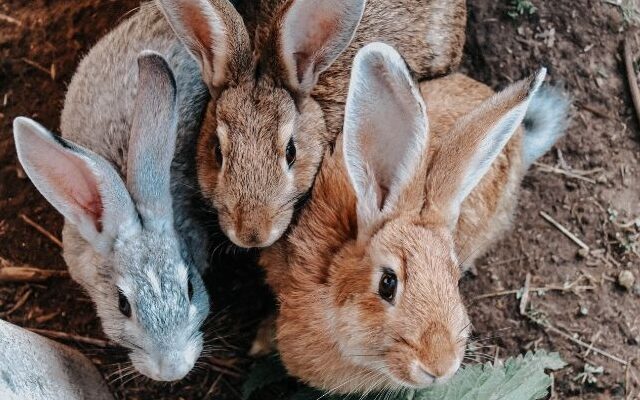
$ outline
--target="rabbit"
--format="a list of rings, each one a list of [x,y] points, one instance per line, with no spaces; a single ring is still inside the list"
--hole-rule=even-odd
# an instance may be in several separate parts
[[[461,366],[471,325],[458,285],[464,263],[472,261],[506,229],[516,202],[518,186],[528,166],[563,134],[567,102],[556,92],[539,89],[546,74],[544,69],[498,93],[464,75],[456,74],[420,84],[415,81],[400,54],[387,44],[374,43],[364,46],[355,57],[345,110],[344,128],[333,155],[327,151],[307,205],[285,236],[261,253],[259,264],[265,269],[267,281],[279,300],[279,309],[276,321],[276,346],[288,371],[308,384],[331,392],[346,393],[405,388],[421,388],[448,380]]]
[[[86,356],[74,349],[7,322],[0,319],[0,397],[4,400],[50,400],[54,399],[75,400],[114,400],[105,381],[96,368]]]
[[[262,248],[270,246],[285,232],[296,212],[304,204],[326,149],[331,147],[342,126],[344,104],[351,63],[356,50],[366,43],[377,40],[391,43],[407,54],[407,62],[421,79],[447,74],[458,66],[462,53],[467,6],[463,0],[350,0],[269,0],[236,2],[237,10],[226,0],[156,0],[156,3],[198,64],[211,95],[197,145],[197,163],[199,183],[204,197],[217,212],[221,229],[234,244],[243,248]]]
[[[14,120],[14,135],[18,157],[25,171],[40,192],[65,218],[63,233],[63,255],[73,279],[83,287],[94,302],[104,330],[109,338],[129,350],[129,358],[137,371],[154,380],[173,381],[183,378],[194,366],[203,348],[202,326],[209,312],[209,298],[200,274],[206,268],[198,254],[200,245],[206,245],[206,237],[191,241],[198,223],[189,212],[190,203],[179,197],[172,197],[173,187],[182,176],[181,165],[171,168],[176,145],[181,148],[197,130],[179,118],[192,117],[194,113],[183,115],[180,108],[189,106],[182,98],[170,67],[159,53],[144,50],[137,59],[138,76],[134,76],[136,64],[129,50],[121,59],[113,46],[118,34],[105,40],[84,60],[70,85],[62,115],[63,137],[58,137],[33,120],[21,116]],[[134,99],[126,97],[114,83],[138,86]],[[114,61],[100,64],[105,57]],[[125,65],[130,59],[132,67]]]

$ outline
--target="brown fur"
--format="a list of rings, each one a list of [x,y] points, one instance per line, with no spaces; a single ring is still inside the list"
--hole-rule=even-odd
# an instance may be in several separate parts
[[[491,244],[507,226],[516,200],[517,189],[524,172],[520,159],[521,128],[511,139],[480,182],[463,203],[456,227],[450,227],[445,216],[447,204],[439,204],[446,196],[432,196],[426,191],[455,178],[456,163],[468,157],[461,143],[481,136],[485,126],[481,120],[468,121],[464,135],[456,134],[456,124],[494,93],[488,87],[460,74],[453,75],[421,84],[421,88],[427,107],[431,141],[413,183],[406,188],[400,208],[363,239],[357,230],[356,196],[347,176],[341,147],[332,155],[326,156],[312,192],[312,199],[289,234],[262,254],[260,264],[266,269],[268,282],[278,296],[280,307],[277,323],[278,349],[289,372],[315,387],[340,392],[353,392],[414,385],[411,366],[417,358],[433,376],[447,378],[454,360],[462,357],[468,332],[468,320],[457,285],[460,274],[459,260],[469,263]],[[404,285],[392,310],[379,298],[372,276],[380,266],[381,254],[394,256],[402,266],[398,278]],[[480,117],[495,121],[507,100],[489,109]],[[444,159],[438,156],[459,148],[463,150],[455,156],[463,159]],[[514,101],[527,91],[521,87],[508,97]],[[453,176],[435,171],[454,171]]]
[[[407,62],[421,79],[446,74],[458,66],[462,53],[466,15],[465,0],[369,0],[352,43],[320,77],[312,92],[291,86],[278,52],[281,46],[280,27],[288,9],[293,5],[295,0],[246,0],[237,6],[244,19],[244,27],[228,6],[218,7],[224,0],[214,0],[213,5],[220,8],[231,38],[227,44],[231,51],[227,83],[208,82],[213,98],[207,110],[198,144],[198,176],[203,195],[218,212],[222,229],[237,244],[247,247],[265,247],[281,235],[289,224],[297,201],[306,194],[312,185],[324,152],[334,141],[341,128],[352,58],[359,48],[370,41],[383,41],[393,45],[407,56]],[[279,130],[286,119],[283,114],[291,114],[295,119],[294,138],[298,151],[297,160],[291,172],[281,160],[289,139],[279,138]],[[229,127],[223,152],[228,164],[221,168],[214,160],[212,143],[221,123]],[[336,22],[327,18],[325,35],[336,30]],[[247,36],[251,38],[252,50],[244,43]],[[200,19],[194,17],[191,22],[199,26]],[[311,38],[317,42],[323,37]]]
[[[492,242],[503,232],[509,228],[516,201],[517,190],[524,171],[520,155],[521,149],[522,129],[519,129],[507,144],[483,179],[464,202],[457,224],[456,237],[456,251],[465,269],[472,265],[474,260],[484,253]],[[428,109],[430,130],[433,134],[430,159],[433,159],[435,150],[443,146],[443,139],[440,134],[449,131],[460,117],[466,115],[476,108],[487,98],[494,93],[490,88],[459,73],[450,76],[421,84],[421,90]],[[435,181],[446,181],[450,179],[456,166],[456,162],[451,162],[447,167],[429,173],[440,172],[444,175]],[[506,109],[503,107],[487,117],[491,122],[484,121],[487,128]],[[474,138],[468,137],[461,149],[473,149]],[[459,161],[459,156],[448,154],[444,157]],[[445,189],[454,183],[441,184],[440,188]],[[426,191],[434,196],[435,188]],[[517,101],[517,97],[512,99],[512,104]]]

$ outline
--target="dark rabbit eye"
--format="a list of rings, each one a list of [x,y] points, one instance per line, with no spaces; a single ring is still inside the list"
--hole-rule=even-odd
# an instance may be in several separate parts
[[[397,288],[397,279],[396,274],[386,268],[380,280],[379,285],[378,292],[381,298],[390,303],[394,300]]]
[[[118,291],[118,304],[120,312],[126,317],[129,318],[131,315],[131,307],[129,302],[127,298],[124,294],[119,288]]]
[[[291,138],[288,143],[286,150],[286,160],[289,167],[291,168],[295,162],[296,158],[296,149],[295,144],[293,140],[293,138]]]
[[[191,301],[193,296],[193,286],[191,280],[188,280],[188,295],[189,301]]]
[[[217,137],[214,140],[214,150],[216,161],[220,167],[221,165],[222,167],[223,160],[223,156],[219,140]]]

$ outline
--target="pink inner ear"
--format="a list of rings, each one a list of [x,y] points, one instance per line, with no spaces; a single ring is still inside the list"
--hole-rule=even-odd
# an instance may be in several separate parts
[[[298,82],[303,82],[304,77],[309,73],[309,69],[312,63],[312,58],[308,53],[302,52],[297,52],[293,54],[296,63],[297,75]]]
[[[206,19],[206,17],[200,9],[189,2],[183,2],[182,9],[185,26],[192,30],[193,35],[199,44],[203,46],[202,50],[206,52],[206,56],[211,57],[211,50],[213,47],[213,38],[210,26]]]
[[[41,155],[43,159],[40,169],[50,182],[51,187],[58,190],[62,198],[62,201],[85,217],[91,220],[97,232],[101,234],[103,227],[102,221],[104,210],[101,197],[99,190],[99,185],[95,175],[89,170],[85,162],[64,151],[55,150],[57,151]]]
[[[333,18],[327,18],[321,10],[315,10],[317,11],[306,16],[307,21],[312,21],[313,27],[305,26],[306,27],[294,26],[293,29],[304,28],[304,37],[300,38],[299,45],[297,46],[293,55],[295,59],[297,70],[297,77],[299,82],[303,82],[305,76],[310,73],[315,74],[317,69],[316,62],[318,58],[322,56],[326,46],[330,45],[329,41],[335,33],[337,29],[337,21]]]
[[[103,228],[102,219],[104,210],[100,194],[97,189],[98,187],[94,177],[90,174],[81,169],[79,169],[80,174],[84,177],[85,181],[81,183],[78,181],[78,186],[75,190],[72,188],[69,194],[75,201],[79,207],[83,210],[85,214],[92,219],[97,232],[102,233]]]
[[[306,48],[310,50],[314,54],[319,52],[327,43],[332,36],[334,35],[337,28],[337,21],[332,18],[322,18],[321,16],[317,16],[317,20],[312,20],[316,26],[314,30],[308,31],[307,36],[303,42]]]

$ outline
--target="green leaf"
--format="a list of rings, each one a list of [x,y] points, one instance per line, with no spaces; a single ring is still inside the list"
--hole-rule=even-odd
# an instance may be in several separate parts
[[[427,388],[416,393],[415,400],[533,400],[538,400],[547,395],[547,390],[551,382],[550,377],[545,373],[545,369],[556,370],[562,368],[565,364],[557,353],[548,353],[544,351],[538,351],[506,360],[503,365],[494,366],[490,364],[477,365],[463,369],[446,384]]]
[[[387,400],[537,400],[546,396],[551,380],[544,370],[558,370],[566,365],[557,353],[548,353],[544,351],[537,351],[509,359],[496,366],[490,364],[476,365],[462,369],[446,384],[433,386],[426,389],[416,391],[408,390],[395,393],[376,393],[366,396],[362,396],[358,394],[346,395],[329,395],[315,389],[304,387],[291,396],[285,398],[289,400],[348,400],[352,399],[363,400],[372,400],[380,398]],[[276,357],[269,357],[269,364],[256,364],[243,388],[243,395],[246,400],[255,391],[282,380],[286,378],[286,373]],[[280,369],[275,374],[276,366]]]
[[[256,361],[254,365],[249,372],[245,381],[242,387],[242,396],[244,400],[248,400],[255,392],[270,385],[287,379],[288,377],[287,372],[280,359],[277,355],[270,355]]]

